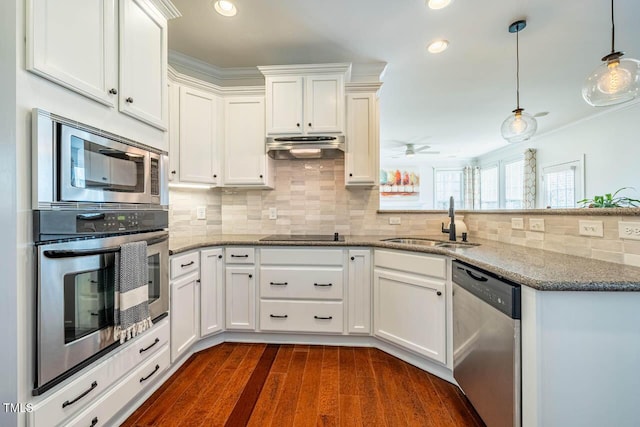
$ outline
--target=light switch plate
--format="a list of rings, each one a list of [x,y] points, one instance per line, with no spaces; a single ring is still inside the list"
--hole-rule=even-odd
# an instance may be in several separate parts
[[[269,218],[270,220],[274,220],[277,219],[277,208],[275,207],[270,207],[269,210]]]
[[[579,220],[579,234],[585,236],[603,237],[603,221],[599,221]]]
[[[544,219],[529,218],[529,229],[532,231],[541,232],[545,232]]]
[[[196,209],[196,215],[197,219],[201,220],[206,219],[206,206],[197,206]]]
[[[519,230],[523,230],[524,228],[524,219],[522,218],[512,218],[511,221],[511,228],[514,229]]]
[[[390,217],[389,220],[389,224],[392,225],[400,225],[401,223],[401,218],[399,217]]]
[[[620,221],[618,224],[619,233],[619,237],[623,239],[640,240],[640,222],[624,222]]]

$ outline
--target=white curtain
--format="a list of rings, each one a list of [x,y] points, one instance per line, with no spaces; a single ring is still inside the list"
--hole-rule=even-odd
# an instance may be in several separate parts
[[[480,205],[480,168],[476,166],[465,166],[464,171],[464,208],[469,210],[474,209],[479,209]]]
[[[524,182],[523,189],[524,193],[523,198],[523,209],[534,209],[536,200],[536,164],[537,162],[535,149],[527,149],[524,153]]]

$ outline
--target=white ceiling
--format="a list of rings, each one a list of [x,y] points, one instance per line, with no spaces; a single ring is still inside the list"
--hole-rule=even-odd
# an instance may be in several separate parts
[[[427,143],[443,156],[472,157],[506,145],[500,134],[500,124],[515,107],[515,35],[507,32],[509,23],[525,17],[529,25],[520,35],[521,81],[521,105],[528,113],[550,112],[547,116],[538,118],[538,136],[600,111],[587,105],[581,98],[581,83],[610,49],[610,3],[606,0],[456,0],[447,9],[431,10],[420,0],[235,0],[239,12],[234,18],[224,18],[213,11],[210,0],[172,0],[184,16],[169,22],[169,48],[221,68],[284,64],[343,62],[363,63],[388,62],[381,94],[381,143],[392,140]],[[616,0],[616,49],[625,51],[627,57],[640,58],[640,0]],[[426,45],[436,37],[450,40],[450,49],[439,55],[427,54]]]

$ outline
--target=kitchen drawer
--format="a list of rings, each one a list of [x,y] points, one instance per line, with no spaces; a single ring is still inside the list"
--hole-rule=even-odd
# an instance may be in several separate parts
[[[198,251],[176,256],[171,258],[170,263],[170,279],[172,280],[192,272],[196,272],[199,271],[199,252]]]
[[[306,332],[323,333],[343,333],[343,306],[342,302],[322,302],[300,301],[271,301],[261,300],[260,307],[260,329],[266,331]]]
[[[261,298],[274,298],[283,299],[287,298],[306,299],[343,299],[343,281],[344,273],[342,268],[308,268],[291,266],[293,267],[260,267],[260,294]]]
[[[168,343],[169,337],[169,322],[166,317],[156,324],[152,329],[137,337],[124,348],[115,350],[115,354],[109,356],[99,364],[47,398],[41,403],[36,404],[33,411],[30,415],[30,426],[44,426],[65,425],[65,420],[96,399],[101,393],[109,388],[114,382],[154,354],[164,345]]]
[[[261,249],[261,265],[288,265],[327,266],[342,266],[344,261],[343,250],[339,249]]]
[[[411,273],[446,279],[447,275],[446,259],[442,256],[428,255],[421,255],[404,252],[380,250],[375,250],[374,261],[376,267],[380,267],[390,269]]]
[[[227,247],[225,250],[225,260],[227,264],[254,264],[255,260],[255,249],[251,247]]]
[[[135,397],[157,379],[170,366],[170,355],[169,346],[165,345],[151,358],[126,377],[114,387],[102,396],[92,405],[75,418],[66,424],[66,426],[77,426],[82,427],[93,426],[97,427],[110,425],[109,420],[124,407],[132,402]]]

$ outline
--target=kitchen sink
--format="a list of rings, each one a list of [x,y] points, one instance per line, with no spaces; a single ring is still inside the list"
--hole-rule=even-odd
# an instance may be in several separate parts
[[[448,248],[452,248],[450,249],[478,246],[479,244],[475,243],[465,242],[443,241],[431,239],[415,238],[389,238],[381,240],[386,242],[413,245],[429,246],[433,247]]]

